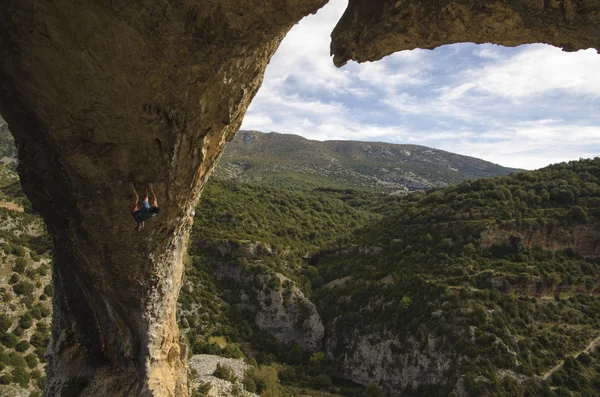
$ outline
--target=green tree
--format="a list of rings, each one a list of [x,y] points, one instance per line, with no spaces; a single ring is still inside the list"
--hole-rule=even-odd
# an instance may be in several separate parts
[[[16,367],[18,368],[14,368],[11,374],[13,381],[13,382],[18,384],[22,387],[24,388],[28,387],[30,380],[30,376],[28,372],[23,368],[21,367]]]
[[[19,342],[19,341],[18,337],[13,334],[5,334],[1,336],[0,335],[0,340],[4,346],[8,347],[9,348],[14,348]]]
[[[0,314],[0,333],[4,333],[5,332],[12,326],[12,322],[9,316],[5,314]]]
[[[30,328],[33,324],[33,319],[31,314],[30,313],[26,313],[20,318],[19,322],[19,326],[24,329],[26,329]]]
[[[22,340],[15,346],[15,350],[18,352],[23,352],[27,351],[30,347],[31,346],[28,341]]]
[[[319,374],[313,378],[313,386],[318,389],[327,389],[332,386],[332,381],[330,377],[328,375],[324,374]]]
[[[213,371],[213,376],[217,377],[217,378],[229,381],[233,383],[237,381],[237,378],[233,370],[230,366],[224,364],[218,363],[214,372]]]

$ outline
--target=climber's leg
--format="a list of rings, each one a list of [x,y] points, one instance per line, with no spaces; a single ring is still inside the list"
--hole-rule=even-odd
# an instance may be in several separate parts
[[[158,207],[158,204],[157,199],[153,190],[153,187],[151,183],[150,184],[149,182],[148,187],[150,190],[150,194],[151,192],[153,202],[152,207]]]
[[[134,183],[130,183],[133,194],[133,196],[134,198],[129,207],[131,213],[132,212],[137,211],[139,208],[139,197],[137,193],[133,184]]]

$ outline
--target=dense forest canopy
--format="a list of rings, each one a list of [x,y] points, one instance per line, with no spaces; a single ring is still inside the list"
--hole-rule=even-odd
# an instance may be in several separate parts
[[[191,354],[212,354],[245,359],[256,368],[237,381],[247,389],[265,395],[294,395],[304,389],[324,395],[379,396],[385,393],[424,396],[466,395],[471,396],[593,396],[600,393],[600,355],[592,348],[600,335],[600,301],[598,295],[600,264],[597,245],[600,234],[600,158],[554,165],[538,171],[464,182],[447,188],[396,196],[327,187],[305,190],[214,179],[209,183],[197,208],[180,303],[179,322],[189,344]],[[0,286],[3,310],[0,320],[0,385],[26,388],[34,397],[43,381],[44,351],[49,338],[51,245],[42,224],[23,195],[15,173],[3,166],[0,171],[0,201],[14,206],[0,208],[3,282]],[[283,298],[283,305],[312,305],[324,323],[325,333],[320,350],[306,353],[296,342],[283,342],[256,325],[260,300],[275,292]],[[371,360],[367,352],[389,351],[389,357]],[[310,306],[299,310],[298,327],[310,314]],[[230,370],[221,367],[218,377],[230,378]],[[366,387],[342,382],[342,378],[353,379]],[[402,374],[409,368],[417,375],[409,379]],[[199,396],[207,390],[204,385],[195,392]]]

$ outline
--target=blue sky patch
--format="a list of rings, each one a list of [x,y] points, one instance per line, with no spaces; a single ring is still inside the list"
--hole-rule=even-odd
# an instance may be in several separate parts
[[[538,44],[510,48],[494,45],[456,44],[429,50],[405,51],[391,55],[378,62],[361,64],[351,63],[340,69],[335,68],[329,54],[330,33],[345,9],[347,0],[333,0],[317,14],[306,18],[293,28],[281,45],[268,67],[263,85],[247,113],[242,128],[269,132],[292,133],[319,140],[358,140],[418,144],[485,159],[506,166],[533,169],[557,162],[600,156],[600,55],[593,49],[566,53],[555,47]]]

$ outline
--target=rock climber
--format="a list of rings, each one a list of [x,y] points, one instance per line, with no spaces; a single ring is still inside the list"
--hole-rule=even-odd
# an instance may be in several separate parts
[[[138,232],[144,229],[144,222],[155,216],[160,212],[160,208],[158,205],[157,199],[153,191],[152,184],[149,183],[147,186],[146,193],[140,207],[139,197],[132,182],[131,182],[131,186],[134,196],[134,200],[129,207],[131,213],[134,219],[137,223],[135,230]],[[151,207],[148,200],[148,190],[150,191],[153,202]]]

